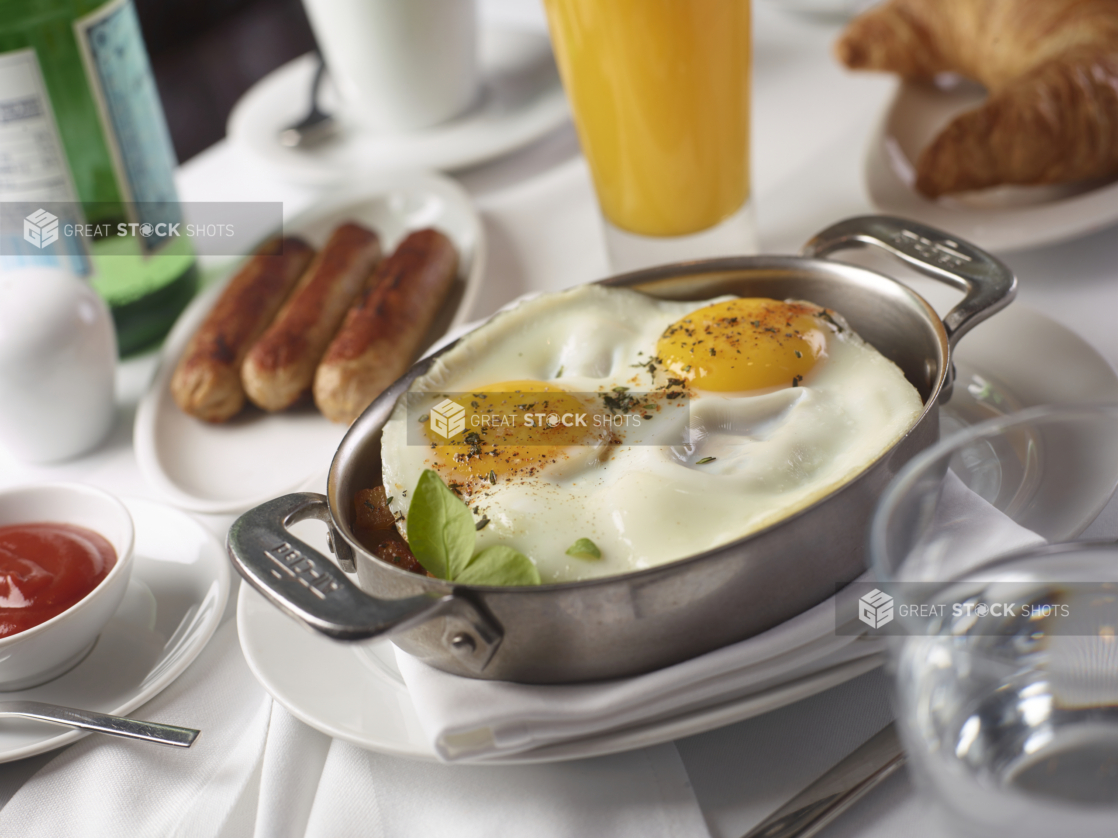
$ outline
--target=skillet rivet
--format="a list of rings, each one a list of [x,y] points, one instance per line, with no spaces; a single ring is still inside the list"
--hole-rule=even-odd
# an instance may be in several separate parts
[[[456,651],[463,652],[473,652],[476,648],[476,643],[474,639],[471,635],[464,633],[458,633],[451,640],[451,645]]]

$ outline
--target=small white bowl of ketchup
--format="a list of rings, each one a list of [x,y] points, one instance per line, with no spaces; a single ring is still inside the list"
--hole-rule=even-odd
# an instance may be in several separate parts
[[[79,663],[93,647],[102,629],[118,608],[128,585],[133,559],[133,523],[125,506],[111,494],[83,484],[62,483],[25,486],[0,491],[0,692],[27,689],[58,677]]]

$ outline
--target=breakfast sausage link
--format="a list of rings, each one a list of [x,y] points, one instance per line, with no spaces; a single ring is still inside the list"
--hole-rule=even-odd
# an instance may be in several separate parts
[[[172,396],[183,411],[205,421],[222,423],[237,414],[244,407],[245,397],[240,374],[241,365],[251,346],[269,324],[296,284],[314,255],[314,250],[300,239],[275,237],[264,243],[230,281],[200,327],[192,337],[173,374],[170,385]]]
[[[241,369],[241,376],[245,391],[251,401],[265,410],[278,411],[291,406],[311,387],[316,367],[352,303],[366,285],[381,257],[380,241],[376,233],[350,221],[336,229],[272,324],[250,349]]]
[[[408,235],[392,255],[382,263],[364,296],[350,311],[316,371],[313,391],[316,404],[326,417],[337,422],[352,422],[379,393],[406,371],[417,355],[456,278],[458,266],[458,256],[453,244],[444,234],[432,229],[424,229]]]

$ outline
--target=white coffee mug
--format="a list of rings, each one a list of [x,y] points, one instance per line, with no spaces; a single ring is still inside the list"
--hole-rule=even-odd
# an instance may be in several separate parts
[[[92,449],[107,435],[115,417],[114,381],[117,355],[115,332],[108,308],[87,282],[61,268],[24,268],[0,271],[0,444],[20,460],[43,463],[68,459]]]
[[[467,110],[479,95],[476,0],[302,0],[331,77],[343,101],[346,118],[379,132],[404,132],[428,127],[448,120]]]

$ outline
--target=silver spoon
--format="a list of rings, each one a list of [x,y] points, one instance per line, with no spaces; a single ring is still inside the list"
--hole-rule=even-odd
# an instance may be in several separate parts
[[[11,717],[21,717],[111,735],[185,748],[189,748],[200,734],[199,730],[136,720],[90,711],[64,707],[35,701],[12,700],[0,702],[0,718]]]
[[[319,108],[318,102],[321,83],[325,73],[325,61],[319,54],[318,62],[311,85],[309,110],[303,118],[280,131],[279,140],[281,145],[291,148],[306,148],[317,144],[332,135],[337,126],[334,117]]]

